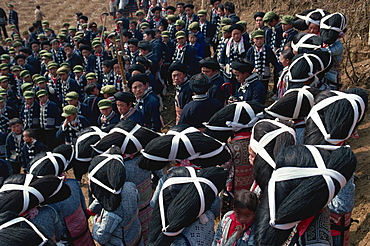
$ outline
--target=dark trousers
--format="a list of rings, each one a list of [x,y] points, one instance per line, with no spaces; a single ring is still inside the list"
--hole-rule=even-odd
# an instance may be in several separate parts
[[[1,24],[0,27],[1,27],[0,32],[0,36],[2,35],[1,32],[1,28],[4,34],[4,37],[7,38],[8,38],[8,34],[7,33],[5,24]]]
[[[41,129],[37,131],[37,139],[39,140],[46,145],[48,150],[51,150],[58,146],[60,143],[56,136],[57,129],[45,130],[46,129]]]
[[[12,170],[12,174],[19,174],[20,172],[20,170],[22,166],[22,162],[10,162],[11,164]]]

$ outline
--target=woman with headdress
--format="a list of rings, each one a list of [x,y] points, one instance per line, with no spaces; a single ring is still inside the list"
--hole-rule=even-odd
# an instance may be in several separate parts
[[[231,199],[236,192],[243,189],[249,189],[253,182],[253,167],[249,161],[249,155],[247,151],[251,135],[252,126],[263,116],[261,113],[265,107],[261,104],[254,102],[237,102],[227,106],[219,111],[211,118],[209,122],[205,124],[206,128],[205,133],[211,136],[220,136],[220,134],[227,136],[227,138],[222,139],[221,141],[228,141],[228,137],[227,133],[229,131],[232,138],[228,143],[228,148],[232,157],[225,165],[230,173],[223,199],[223,211],[226,212],[231,210]]]
[[[107,246],[120,245],[134,246],[135,245],[143,245],[141,234],[141,226],[138,217],[138,210],[140,199],[135,183],[126,182],[126,171],[121,152],[119,147],[113,146],[104,153],[98,156],[94,157],[89,168],[89,186],[92,192],[102,209],[99,215],[95,216],[92,232],[94,240]]]
[[[303,13],[297,14],[296,13],[296,17],[293,21],[293,26],[297,29],[302,31],[307,29],[307,33],[311,34],[320,35],[320,22],[322,18],[330,13],[322,9],[311,9],[301,12]]]
[[[62,239],[63,242],[67,242],[76,246],[81,245],[94,245],[91,236],[86,218],[86,206],[85,199],[82,193],[79,182],[77,180],[65,177],[63,173],[71,167],[70,164],[74,156],[74,151],[73,146],[67,145],[60,145],[53,150],[53,152],[48,152],[38,155],[30,164],[30,168],[29,172],[37,176],[52,175],[59,177],[63,177],[64,185],[68,186],[71,191],[71,195],[66,199],[62,201],[56,201],[48,205],[56,211],[62,223],[63,234]]]
[[[61,240],[62,231],[62,226],[58,215],[54,209],[46,204],[61,201],[69,197],[70,195],[70,189],[59,179],[51,175],[41,177],[37,177],[31,174],[18,174],[9,177],[4,183],[0,190],[1,203],[0,206],[1,207],[0,212],[9,211],[15,212],[34,223],[37,228],[46,236],[56,242]]]
[[[278,154],[284,147],[295,145],[296,141],[296,137],[292,123],[288,121],[264,119],[256,123],[253,127],[249,146],[248,145],[249,159],[250,164],[253,165],[254,181],[252,188],[250,189],[258,193],[258,190],[264,191],[267,185],[272,173],[276,169],[276,165],[275,161]]]
[[[22,217],[19,217],[15,212],[7,211],[0,214],[0,246],[20,246],[18,245],[26,246],[37,246],[41,245],[48,246],[55,246],[56,244],[36,227],[35,225],[28,220]]]
[[[339,12],[325,16],[321,21],[320,26],[320,36],[322,37],[324,45],[323,46],[323,50],[329,51],[333,58],[333,65],[331,69],[327,72],[325,77],[331,89],[336,90],[340,89],[341,84],[340,83],[340,75],[341,77],[340,68],[340,64],[342,60],[342,57],[344,50],[342,43],[340,42],[340,38],[344,37],[344,35],[347,29],[346,26],[346,19],[344,15]]]
[[[342,147],[331,152],[331,153],[324,148],[308,145],[297,145],[282,149],[276,159],[276,170],[274,170],[268,184],[268,188],[261,194],[261,202],[257,210],[255,232],[257,245],[293,245],[299,241],[304,245],[331,245],[331,243],[328,220],[328,212],[325,208],[327,203],[331,201],[336,194],[342,189],[351,176],[356,167],[357,162],[354,154],[351,149]]]
[[[202,169],[191,167],[174,167],[162,178],[156,190],[151,203],[154,207],[152,220],[151,220],[149,236],[149,245],[169,245],[174,246],[197,245],[211,245],[214,233],[214,220],[219,214],[219,209],[220,201],[217,194],[224,186],[227,176],[227,171],[219,167],[211,167]]]
[[[139,194],[140,198],[138,217],[141,223],[142,237],[145,244],[147,242],[149,227],[149,223],[152,213],[152,209],[149,205],[152,195],[151,171],[145,170],[138,166],[138,160],[141,155],[140,150],[146,147],[147,143],[152,139],[160,135],[130,120],[122,121],[113,128],[101,144],[103,144],[106,139],[108,143],[112,144],[112,139],[118,139],[122,142],[117,144],[121,146],[121,150],[124,162],[126,173],[126,182],[131,182],[135,184]],[[103,147],[100,144],[95,147]]]
[[[359,88],[354,88],[347,91],[348,94],[340,92],[331,93],[325,92],[320,93],[316,98],[316,104],[312,109],[308,117],[306,131],[304,140],[306,144],[317,144],[334,149],[345,145],[345,140],[349,138],[354,131],[356,126],[360,123],[367,108],[368,96],[366,92]],[[333,238],[333,245],[338,246],[348,245],[349,239],[349,227],[351,223],[351,213],[354,206],[354,179],[353,174],[344,187],[333,199],[328,205],[330,212],[331,234]]]
[[[314,50],[306,53],[299,54],[294,57],[290,65],[286,74],[287,84],[287,89],[300,88],[306,85],[308,86],[317,88],[321,90],[326,90],[330,89],[323,79],[326,73],[330,68],[332,64],[332,57],[328,51],[318,50]]]
[[[302,87],[304,88],[291,89],[286,92],[284,96],[265,109],[265,118],[277,118],[283,120],[290,120],[294,121],[294,125],[297,137],[297,144],[302,144],[305,126],[305,118],[308,114],[314,104],[314,98],[320,91],[320,90],[306,86]]]

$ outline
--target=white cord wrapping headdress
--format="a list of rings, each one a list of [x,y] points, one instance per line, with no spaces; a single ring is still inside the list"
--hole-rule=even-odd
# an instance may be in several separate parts
[[[307,26],[311,23],[315,24],[319,26],[320,26],[320,20],[315,20],[311,18],[311,15],[315,13],[320,13],[321,17],[324,17],[325,15],[325,13],[323,9],[317,9],[315,10],[314,10],[310,12],[307,15],[303,16],[305,15],[296,14],[296,18],[297,17],[303,20],[304,20]]]
[[[0,226],[0,232],[1,234],[1,230],[13,225],[17,223],[24,222],[25,222],[31,227],[33,231],[37,233],[37,234],[42,240],[42,242],[38,245],[40,246],[44,245],[48,240],[37,228],[35,225],[26,219],[22,217],[17,217],[1,225]]]
[[[166,135],[173,135],[170,152],[168,157],[166,158],[149,154],[145,152],[145,148],[141,152],[145,158],[156,161],[181,161],[182,159],[177,158],[177,153],[178,155],[180,141],[183,143],[189,155],[188,157],[184,158],[189,160],[209,158],[214,156],[220,153],[225,148],[225,144],[215,139],[213,140],[220,144],[220,147],[210,152],[205,154],[201,154],[200,152],[195,152],[194,148],[190,140],[186,134],[191,133],[200,132],[199,130],[193,127],[189,127],[180,132],[174,131],[172,130],[168,131]],[[204,135],[206,138],[210,136]]]
[[[321,155],[319,151],[316,147],[307,145],[306,147],[311,153],[314,159],[317,166],[316,168],[306,167],[283,167],[279,168],[273,172],[270,180],[268,186],[268,195],[270,215],[270,225],[277,229],[286,230],[291,229],[301,221],[296,221],[283,224],[276,224],[276,219],[275,188],[276,182],[309,177],[322,175],[324,178],[328,188],[329,196],[326,205],[322,207],[324,207],[333,199],[335,190],[335,186],[332,178],[338,181],[342,189],[347,182],[344,176],[340,173],[336,171],[331,169],[327,169]]]
[[[116,160],[118,161],[124,166],[123,158],[121,155],[115,154],[109,154],[106,152],[98,156],[101,157],[108,157],[102,161],[96,166],[91,171],[88,175],[89,180],[94,183],[108,191],[116,195],[121,193],[122,189],[122,186],[120,189],[116,190],[109,187],[93,176],[105,165],[105,164],[112,160]]]
[[[200,183],[205,183],[211,188],[216,198],[218,191],[215,185],[209,180],[205,178],[201,177],[197,177],[195,170],[191,167],[186,167],[190,173],[190,177],[172,177],[166,180],[163,185],[160,192],[159,197],[159,206],[162,225],[162,231],[164,235],[169,236],[176,236],[180,234],[185,228],[183,228],[176,232],[167,232],[168,227],[166,224],[166,217],[164,207],[163,191],[169,186],[179,184],[194,183],[199,195],[200,201],[200,208],[198,213],[197,218],[201,217],[205,211],[205,195],[202,188]]]
[[[294,51],[298,52],[299,48],[319,49],[320,47],[321,49],[321,45],[311,44],[305,43],[308,39],[313,37],[317,37],[317,35],[315,34],[306,34],[300,38],[297,43],[294,43],[292,40],[291,46]]]
[[[320,25],[320,29],[334,30],[335,31],[339,33],[342,33],[346,28],[346,20],[344,15],[338,12],[326,16],[322,18]],[[339,27],[335,27],[325,24],[325,21],[329,19],[335,15],[340,15],[341,19],[341,23]]]
[[[262,112],[257,114],[255,114],[252,108],[248,103],[243,101],[244,102],[237,102],[235,103],[236,105],[233,118],[233,121],[227,121],[224,123],[228,126],[227,127],[217,126],[212,126],[208,124],[210,123],[203,123],[208,129],[216,131],[230,131],[230,130],[234,131],[238,131],[245,128],[249,128],[253,127],[256,122],[263,117],[263,113]],[[248,114],[251,120],[247,124],[243,124],[239,123],[242,111],[243,110],[245,110]]]
[[[258,123],[267,122],[273,124],[279,127],[278,129],[272,131],[267,133],[258,141],[256,140],[254,136],[255,132],[255,128],[252,129],[252,132],[250,140],[250,147],[255,153],[259,155],[274,169],[276,169],[276,163],[268,153],[265,148],[271,141],[281,134],[285,132],[289,133],[293,136],[294,140],[296,139],[296,135],[294,129],[283,124],[275,120],[262,120]]]
[[[75,156],[76,160],[78,160],[84,162],[88,162],[92,160],[92,157],[84,158],[80,158],[79,155],[79,146],[81,142],[88,138],[92,136],[99,136],[101,140],[105,135],[106,137],[107,133],[104,132],[99,128],[95,126],[91,126],[91,129],[95,130],[90,132],[85,133],[77,138],[75,149],[76,149]]]
[[[360,96],[353,94],[349,94],[341,92],[335,92],[338,96],[333,96],[325,99],[316,104],[311,110],[307,118],[307,119],[311,118],[318,128],[324,137],[325,140],[330,143],[335,145],[349,138],[351,135],[357,123],[359,122],[363,115],[365,110],[365,105],[363,100]],[[337,101],[344,99],[349,101],[352,107],[354,115],[352,122],[351,128],[350,128],[346,137],[342,139],[333,139],[329,133],[328,133],[320,116],[319,113],[320,110]],[[359,108],[357,102],[360,104],[360,111]]]
[[[295,89],[291,89],[285,92],[283,98],[289,93],[297,91],[297,99],[294,111],[292,116],[290,117],[284,116],[271,111],[271,109],[275,104],[279,102],[279,101],[274,102],[274,103],[264,110],[264,111],[274,117],[285,120],[299,119],[299,114],[301,109],[304,96],[306,97],[311,107],[313,107],[314,103],[314,97],[311,93],[311,92],[306,89],[311,88],[307,86],[303,86],[305,87]]]

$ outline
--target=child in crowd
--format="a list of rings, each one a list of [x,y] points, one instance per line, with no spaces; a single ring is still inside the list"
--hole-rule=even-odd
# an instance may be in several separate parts
[[[23,138],[24,142],[23,149],[22,148],[24,158],[24,162],[28,170],[29,164],[35,156],[41,152],[42,152],[46,151],[47,147],[40,141],[36,140],[36,132],[32,129],[26,129],[23,133]]]
[[[278,92],[277,97],[278,95],[278,98],[284,97],[283,96],[287,89],[286,74],[287,71],[292,59],[294,58],[294,55],[291,49],[284,49],[280,54],[279,61],[280,59],[280,62],[283,66],[284,67],[282,71],[277,85]]]
[[[220,222],[217,229],[212,246],[226,245],[245,246],[254,245],[254,241],[253,224],[254,218],[258,203],[258,200],[256,194],[250,191],[246,190],[241,190],[236,193],[233,203],[233,211],[230,211],[224,215],[223,219]]]
[[[8,134],[6,141],[6,160],[11,164],[12,170],[11,174],[16,174],[20,173],[20,169],[22,165],[23,161],[23,155],[22,151],[23,143],[24,143],[22,137],[22,128],[23,124],[21,120],[18,118],[14,118],[9,121],[10,130],[11,130],[10,134]]]

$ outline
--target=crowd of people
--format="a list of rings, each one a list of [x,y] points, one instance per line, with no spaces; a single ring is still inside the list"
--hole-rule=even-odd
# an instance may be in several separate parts
[[[298,14],[280,16],[272,11],[254,13],[255,26],[248,34],[247,22],[238,18],[234,3],[211,0],[212,11],[196,10],[194,4],[179,2],[174,6],[155,0],[138,2],[130,1],[110,1],[110,11],[101,18],[113,17],[116,26],[111,32],[81,13],[76,13],[75,24],[64,23],[59,31],[53,30],[38,4],[35,10],[35,22],[26,30],[19,30],[18,15],[12,4],[8,4],[9,14],[0,8],[0,25],[4,37],[0,52],[0,245],[96,245],[188,245],[251,245],[348,245],[352,210],[354,206],[354,174],[357,162],[352,150],[344,142],[351,137],[359,137],[356,130],[367,108],[368,94],[358,87],[341,92],[340,65],[344,49],[340,40],[346,31],[345,15],[320,9],[310,9]],[[175,125],[163,133],[163,97],[169,97],[167,88],[174,86]],[[87,173],[89,189],[87,197],[81,192],[82,176]],[[65,175],[72,168],[75,179]],[[266,107],[268,97],[275,102]],[[91,233],[87,222],[92,217]],[[222,218],[216,227],[216,217]],[[8,36],[7,25],[12,33]]]

